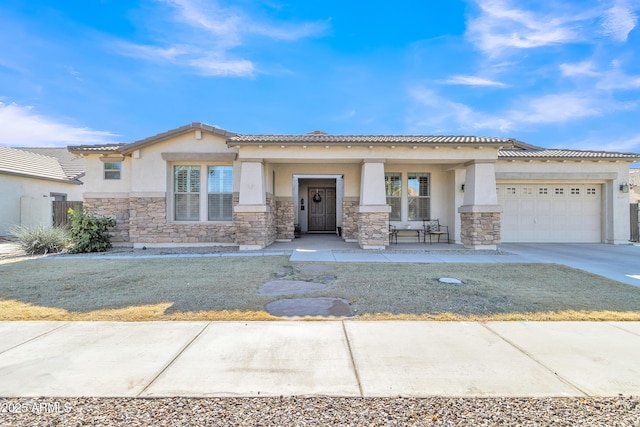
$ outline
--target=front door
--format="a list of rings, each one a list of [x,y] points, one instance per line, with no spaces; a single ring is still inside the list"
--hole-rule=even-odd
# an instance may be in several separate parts
[[[311,232],[336,232],[336,192],[335,188],[309,188],[308,197],[309,204],[308,229]]]

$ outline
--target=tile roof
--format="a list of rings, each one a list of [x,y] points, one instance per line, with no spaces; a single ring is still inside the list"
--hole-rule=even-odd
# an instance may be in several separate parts
[[[82,152],[103,153],[118,153],[120,148],[127,144],[104,144],[100,145],[86,145],[70,146],[66,148],[72,153],[78,152],[78,153]]]
[[[74,183],[80,184],[81,182],[69,177],[61,165],[58,159],[51,157],[19,149],[0,146],[0,173],[3,174],[32,177],[32,178]]]
[[[500,150],[498,155],[500,159],[507,158],[513,159],[518,158],[555,159],[621,159],[640,160],[640,154],[597,151],[587,151],[560,149],[541,149],[537,150]]]
[[[61,147],[40,148],[34,147],[28,147],[26,148],[19,148],[17,149],[59,159],[58,160],[68,178],[71,179],[76,179],[84,175],[86,171],[86,160],[79,156],[74,155],[73,153],[69,152],[67,148]]]
[[[332,135],[317,131],[311,133],[299,135],[238,135],[228,138],[228,143],[232,144],[236,143],[240,145],[265,144],[369,144],[388,144],[392,143],[399,144],[495,144],[511,146],[515,141],[510,138],[504,138],[473,136],[440,136],[418,135]]]

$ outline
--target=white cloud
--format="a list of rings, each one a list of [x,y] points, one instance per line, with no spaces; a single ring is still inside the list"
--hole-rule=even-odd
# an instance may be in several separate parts
[[[303,38],[320,35],[326,30],[326,23],[316,22],[288,23],[278,23],[270,24],[253,19],[237,8],[220,7],[216,1],[190,0],[155,0],[169,6],[174,13],[168,15],[169,23],[152,23],[164,29],[162,37],[168,40],[173,40],[169,44],[161,42],[156,45],[121,42],[117,44],[120,53],[132,57],[148,60],[172,63],[179,66],[187,66],[206,76],[229,76],[250,77],[255,74],[256,67],[250,59],[233,56],[233,49],[246,43],[244,40],[250,36],[264,37],[276,40],[293,41]]]
[[[541,124],[546,123],[561,123],[583,118],[597,116],[601,115],[607,107],[599,98],[577,93],[564,93],[560,94],[553,94],[531,99],[526,103],[524,108],[508,111],[506,114],[512,124],[525,123]]]
[[[439,95],[429,88],[417,87],[410,90],[410,96],[418,103],[418,107],[410,119],[411,126],[419,129],[426,128],[431,132],[450,132],[454,129],[468,130],[487,129],[506,131],[510,128],[508,121],[500,117],[494,117],[476,111],[467,105],[449,100]]]
[[[633,135],[612,137],[610,135],[594,137],[575,141],[564,145],[564,148],[573,148],[582,150],[603,151],[640,153],[640,133],[638,133]]]
[[[542,2],[544,9],[535,11],[524,9],[521,3],[510,0],[474,0],[479,8],[479,13],[468,17],[466,35],[473,44],[491,57],[495,57],[511,49],[527,49],[567,43],[598,43],[599,36],[603,35],[619,42],[626,42],[629,34],[636,26],[638,21],[637,8],[627,0],[618,0],[611,6],[611,1],[587,3],[574,6],[569,3],[554,8],[554,2]]]
[[[474,131],[486,129],[503,132],[510,132],[529,128],[533,125],[560,124],[602,115],[621,110],[631,110],[637,107],[637,103],[618,103],[602,97],[598,94],[564,93],[547,95],[514,101],[513,105],[518,107],[508,107],[503,110],[490,113],[478,111],[465,104],[452,101],[437,94],[433,90],[421,87],[417,87],[410,90],[410,96],[418,105],[410,118],[411,123],[419,128],[427,128],[430,132],[434,129],[441,131],[452,132],[458,130],[470,130]]]
[[[96,144],[114,142],[113,139],[118,135],[105,131],[98,131],[84,127],[76,127],[38,114],[33,111],[33,107],[21,107],[14,103],[7,104],[0,102],[0,144],[5,146],[20,147],[47,147],[86,144]]]
[[[491,56],[495,56],[510,48],[524,49],[574,41],[580,39],[580,34],[575,23],[578,18],[571,16],[567,16],[536,13],[518,8],[512,5],[506,0],[475,0],[481,10],[480,16],[468,18],[467,37],[480,49]]]
[[[629,34],[635,27],[637,25],[638,17],[633,9],[624,1],[620,1],[605,12],[602,22],[603,33],[617,41],[622,42],[626,42]]]
[[[593,69],[595,66],[592,61],[584,61],[579,63],[566,63],[560,64],[560,68],[563,75],[571,77],[576,76],[597,76],[601,74]]]
[[[476,76],[472,76],[456,75],[444,81],[444,83],[449,84],[461,85],[478,86],[485,86],[504,87],[508,86],[503,83],[496,81]]]

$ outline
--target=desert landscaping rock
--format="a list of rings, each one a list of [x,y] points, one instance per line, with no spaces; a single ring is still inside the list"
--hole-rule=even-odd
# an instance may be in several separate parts
[[[462,282],[461,280],[453,278],[448,278],[444,277],[446,278],[441,278],[440,277],[439,282],[443,283],[452,284],[461,284]]]
[[[277,280],[268,282],[263,285],[258,289],[258,293],[264,295],[282,295],[303,294],[324,289],[326,285],[321,283],[287,280]]]
[[[292,317],[297,316],[318,316],[322,317],[335,316],[341,317],[346,316],[353,316],[353,312],[347,300],[339,298],[321,297],[316,298],[299,298],[276,300],[266,305],[265,308],[269,314],[276,316]]]
[[[116,398],[65,398],[9,399],[0,401],[13,408],[39,408],[42,403],[46,407],[61,408],[52,413],[23,410],[0,414],[0,424],[19,427],[34,426],[124,425],[129,426],[155,425],[170,426],[276,426],[331,425],[351,426],[362,425],[391,426],[491,426],[495,425],[514,426],[635,426],[640,418],[640,399],[636,397],[584,398],[541,398],[537,399],[511,398],[374,398],[292,397],[249,398],[172,398],[150,399]]]

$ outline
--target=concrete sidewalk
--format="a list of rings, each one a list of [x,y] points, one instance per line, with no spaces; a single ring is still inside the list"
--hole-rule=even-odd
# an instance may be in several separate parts
[[[539,397],[638,395],[640,391],[640,322],[373,322],[336,321],[231,322],[0,322],[0,397],[144,396],[270,396],[293,395],[359,396],[446,396],[467,397],[490,396]]]

